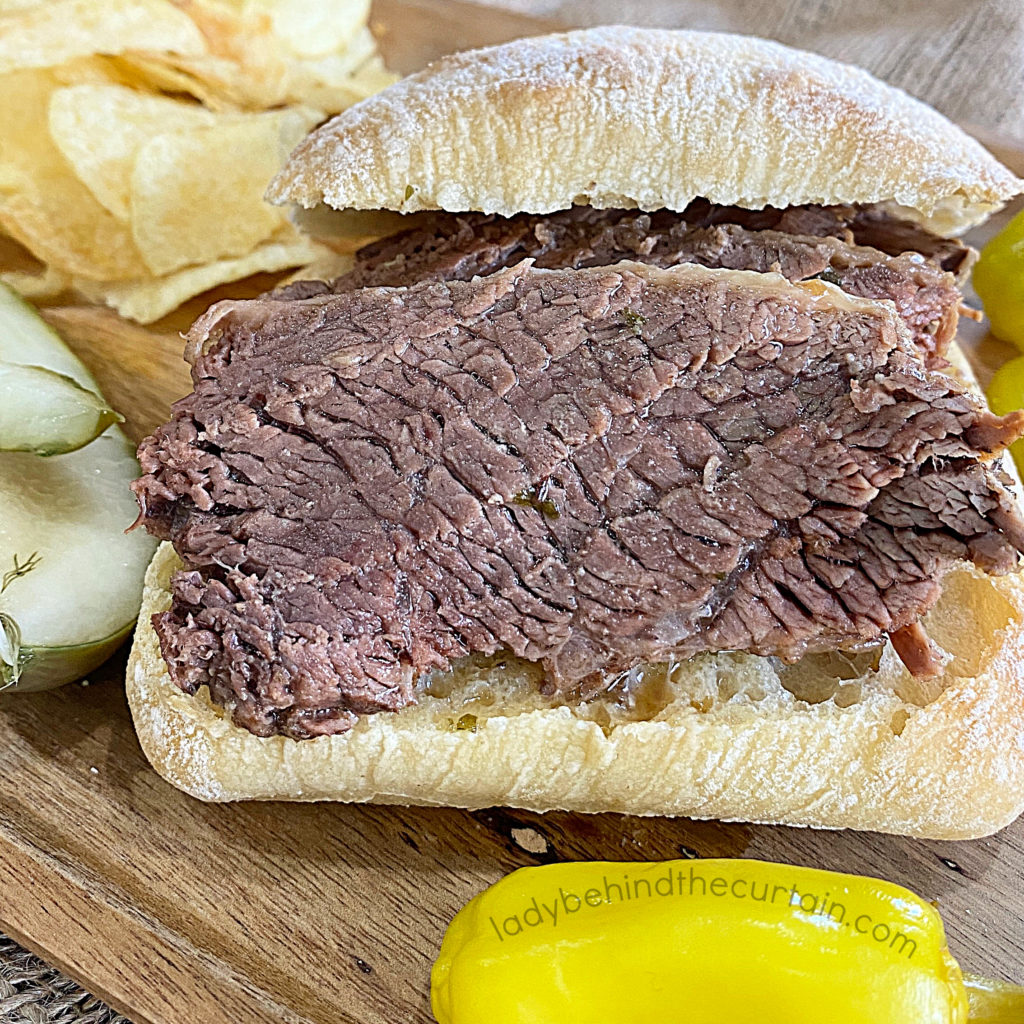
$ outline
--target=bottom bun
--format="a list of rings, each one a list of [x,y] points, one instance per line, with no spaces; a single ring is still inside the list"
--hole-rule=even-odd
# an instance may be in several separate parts
[[[170,544],[163,544],[150,565],[126,683],[142,749],[165,780],[208,802],[249,799],[370,801],[474,808],[499,804],[541,810],[604,811],[874,830],[934,838],[972,838],[992,833],[1011,821],[1024,806],[1024,578],[990,578],[965,565],[949,573],[942,597],[925,621],[929,634],[952,656],[940,677],[924,681],[912,678],[887,643],[876,668],[869,656],[817,655],[791,666],[748,654],[705,655],[683,663],[647,668],[631,682],[632,701],[606,696],[576,706],[555,705],[538,693],[538,667],[509,657],[472,658],[429,681],[418,704],[396,712],[364,716],[345,734],[300,741],[278,736],[262,739],[240,728],[202,692],[189,697],[170,681],[150,618],[170,604],[169,579],[180,564]]]
[[[480,807],[503,805],[542,811],[614,812],[879,831],[935,839],[967,839],[991,835],[1024,811],[1024,573],[992,578],[965,562],[946,575],[940,600],[923,620],[928,634],[950,655],[940,676],[924,680],[912,677],[888,642],[879,655],[811,655],[794,664],[743,653],[709,655],[632,672],[628,699],[621,684],[603,697],[568,707],[541,696],[539,666],[508,656],[474,657],[429,680],[417,704],[396,712],[362,716],[346,734],[303,740],[258,737],[239,727],[203,692],[188,696],[171,683],[151,619],[170,607],[169,579],[181,564],[170,544],[160,545],[147,572],[142,607],[127,671],[128,698],[142,747],[156,770],[173,785],[202,800],[316,800]],[[955,375],[978,388],[963,352],[954,345],[948,353]]]

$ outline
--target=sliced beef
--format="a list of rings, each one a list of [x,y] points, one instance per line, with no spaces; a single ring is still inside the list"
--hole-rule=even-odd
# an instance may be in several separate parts
[[[850,205],[819,206],[815,205],[782,208],[768,207],[756,212],[734,207],[723,207],[697,200],[687,212],[688,216],[697,218],[703,223],[736,223],[753,230],[774,230],[798,235],[829,236],[895,256],[905,253],[916,253],[946,271],[953,273],[962,284],[976,254],[959,240],[935,235],[915,222],[898,218],[884,207],[877,205],[856,206]]]
[[[635,263],[579,270],[543,270],[527,264],[471,281],[430,281],[399,289],[362,288],[293,302],[261,300],[217,304],[192,331],[195,391],[139,450],[145,476],[135,485],[147,529],[173,542],[186,567],[174,578],[172,607],[154,621],[172,677],[187,692],[204,685],[237,723],[261,735],[281,732],[300,737],[344,730],[362,713],[400,708],[414,700],[416,678],[469,653],[506,649],[544,665],[549,687],[569,697],[591,694],[615,673],[648,661],[731,649],[795,659],[807,652],[857,648],[914,624],[939,595],[943,572],[958,558],[999,573],[1015,567],[1024,529],[1004,477],[981,457],[1022,433],[1024,417],[993,418],[953,379],[927,369],[893,313],[813,284],[795,287],[768,276],[682,267],[666,272]]]
[[[423,225],[361,249],[354,270],[332,283],[298,282],[277,293],[281,298],[298,298],[361,287],[400,286],[423,280],[471,280],[530,258],[540,267],[555,269],[602,266],[628,259],[663,267],[692,262],[708,267],[778,272],[793,282],[819,276],[858,296],[893,301],[922,351],[941,358],[955,334],[961,296],[950,270],[965,264],[969,251],[959,243],[933,236],[913,223],[895,220],[872,208],[808,207],[751,211],[699,202],[680,214],[664,210],[649,214],[634,210],[598,210],[585,206],[549,215],[523,215],[507,218],[477,214],[439,214]]]
[[[940,653],[920,622],[915,622],[893,632],[890,637],[892,643],[900,658],[915,677],[927,678],[938,674],[942,668],[942,661]]]
[[[915,252],[954,275],[960,284],[964,283],[976,258],[974,250],[955,239],[950,239],[932,234],[913,222],[895,218],[876,207],[863,207],[858,209],[848,223],[856,244],[873,248],[892,255]]]

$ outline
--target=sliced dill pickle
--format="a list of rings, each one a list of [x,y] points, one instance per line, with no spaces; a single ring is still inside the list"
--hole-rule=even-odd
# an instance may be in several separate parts
[[[34,454],[48,445],[32,445],[28,451],[0,450],[0,691],[46,689],[80,678],[104,661],[124,638],[138,614],[144,571],[156,542],[140,530],[126,535],[138,511],[129,485],[139,472],[132,445],[112,421],[95,437],[62,454]],[[100,396],[95,381],[52,329],[17,295],[0,284],[0,361],[43,370],[46,386],[63,391],[51,378],[67,378],[80,392],[96,397],[96,416],[114,415]]]
[[[111,425],[124,419],[94,392],[82,387],[71,376],[38,366],[29,366],[0,362],[0,452],[19,451],[45,457],[73,452],[92,442]]]

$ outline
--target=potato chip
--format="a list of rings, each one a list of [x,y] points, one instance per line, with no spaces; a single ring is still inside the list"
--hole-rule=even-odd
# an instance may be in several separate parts
[[[337,254],[365,239],[355,228],[331,238],[331,249],[299,233],[282,211],[263,202],[265,187],[303,134],[327,113],[336,113],[395,80],[384,68],[366,24],[370,0],[0,0],[0,227],[42,263],[5,261],[6,277],[24,293],[46,299],[74,285],[83,295],[149,323],[201,291],[248,275],[303,266],[302,275],[336,276],[346,270],[349,257]]]
[[[289,227],[275,238],[267,241],[245,255],[185,268],[167,276],[125,281],[99,282],[82,279],[73,281],[76,287],[90,302],[102,302],[111,306],[124,316],[145,324],[158,320],[190,298],[221,284],[262,272],[273,272],[314,261],[323,256],[324,248],[299,235]]]
[[[129,231],[101,206],[76,175],[45,130],[51,96],[64,76],[48,70],[35,69],[0,75],[0,93],[5,99],[0,105],[0,226],[41,260],[71,274],[99,279],[107,279],[137,274],[141,258]],[[102,78],[101,65],[91,62],[77,62],[83,75]]]
[[[317,58],[345,51],[367,22],[371,0],[184,0],[185,8],[203,35],[211,53],[237,61],[256,50],[264,55],[272,53],[285,60]]]
[[[386,69],[379,57],[371,56],[354,68],[349,65],[348,55],[336,58],[328,58],[315,62],[306,62],[291,65],[286,87],[288,95],[303,96],[304,100],[331,113],[336,113],[360,101],[393,83],[397,77]]]
[[[214,0],[183,0],[189,14],[202,34],[208,53],[200,59],[173,56],[166,54],[155,55],[158,60],[188,73],[193,79],[229,102],[250,109],[263,109],[287,102],[284,85],[287,77],[286,57],[278,41],[271,34],[271,19],[265,14],[246,20],[239,4]]]
[[[177,84],[214,109],[235,106],[252,110],[304,102],[334,114],[394,81],[396,76],[386,72],[376,52],[376,42],[363,21],[350,20],[367,6],[362,0],[332,0],[328,4],[306,0],[265,0],[231,3],[226,0],[192,0],[186,5],[203,33],[211,53],[200,58],[159,54],[125,58],[151,73],[156,81],[178,75]],[[302,13],[310,27],[303,29],[301,19],[292,24],[282,12],[293,9]],[[320,39],[314,27],[318,24],[328,24]]]
[[[98,54],[118,54],[130,50],[147,50],[197,56],[207,51],[202,34],[191,19],[174,5],[163,0],[52,0],[41,5],[0,10],[0,73],[22,68],[54,66],[76,57]]]
[[[284,212],[262,201],[263,192],[292,147],[322,115],[307,109],[291,109],[263,114],[225,116],[214,126],[158,135],[139,148],[132,177],[131,216],[133,236],[147,267],[156,275],[167,274],[188,265],[244,254],[285,224]]]
[[[126,58],[142,70],[148,69],[153,82],[178,76],[178,81],[189,93],[214,110],[238,109],[256,111],[303,101],[292,93],[289,65],[271,53],[259,53],[255,48],[244,62],[223,57],[211,56],[200,59],[181,58],[166,54]]]
[[[20,12],[33,7],[39,7],[47,0],[0,0],[0,15],[17,11]]]
[[[71,280],[68,275],[51,266],[47,266],[41,271],[36,273],[12,270],[0,273],[0,281],[10,286],[26,298],[36,301],[51,299],[71,288]]]
[[[121,221],[127,222],[130,214],[131,177],[136,155],[143,145],[158,134],[216,124],[217,116],[198,104],[143,93],[123,86],[86,84],[59,89],[52,94],[49,110],[49,128],[54,141],[79,178],[107,210]]]
[[[223,94],[218,88],[182,69],[176,62],[177,58],[168,58],[163,55],[146,55],[126,54],[111,61],[136,87],[186,97],[193,97],[213,112],[238,109],[240,105]]]
[[[370,0],[247,0],[242,6],[243,18],[248,22],[260,15],[266,15],[270,19],[271,34],[297,58],[317,58],[344,51],[349,47],[360,28],[365,26],[370,10]]]

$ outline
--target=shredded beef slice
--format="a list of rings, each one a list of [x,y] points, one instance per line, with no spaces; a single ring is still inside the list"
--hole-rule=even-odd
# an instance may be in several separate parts
[[[1020,434],[1022,417],[997,419],[951,378],[928,369],[886,307],[848,309],[823,285],[789,287],[763,276],[640,266],[550,271],[524,265],[475,281],[423,282],[407,288],[352,290],[302,301],[221,302],[192,331],[195,391],[139,450],[145,476],[135,485],[147,529],[173,542],[186,567],[173,581],[173,604],[154,621],[172,678],[187,692],[207,684],[214,699],[252,732],[302,737],[345,730],[359,714],[400,708],[415,700],[416,678],[469,653],[505,649],[544,665],[549,688],[569,697],[592,694],[616,673],[645,662],[731,649],[796,659],[806,652],[860,648],[916,622],[939,595],[942,573],[956,559],[970,559],[992,573],[1015,567],[1024,529],[1002,473],[979,459]]]
[[[706,267],[778,272],[793,281],[821,276],[856,296],[893,301],[922,351],[938,362],[955,334],[961,297],[954,274],[968,265],[970,251],[959,243],[933,235],[913,223],[897,220],[872,207],[801,207],[752,211],[697,201],[681,214],[663,210],[650,214],[634,210],[599,210],[584,206],[548,215],[520,215],[510,218],[479,214],[438,214],[420,226],[368,245],[358,253],[354,270],[333,282],[298,282],[276,293],[280,298],[302,298],[361,287],[408,285],[421,280],[469,279],[484,276],[532,257],[539,267],[558,269],[609,265],[625,259],[665,267],[693,261]]]

